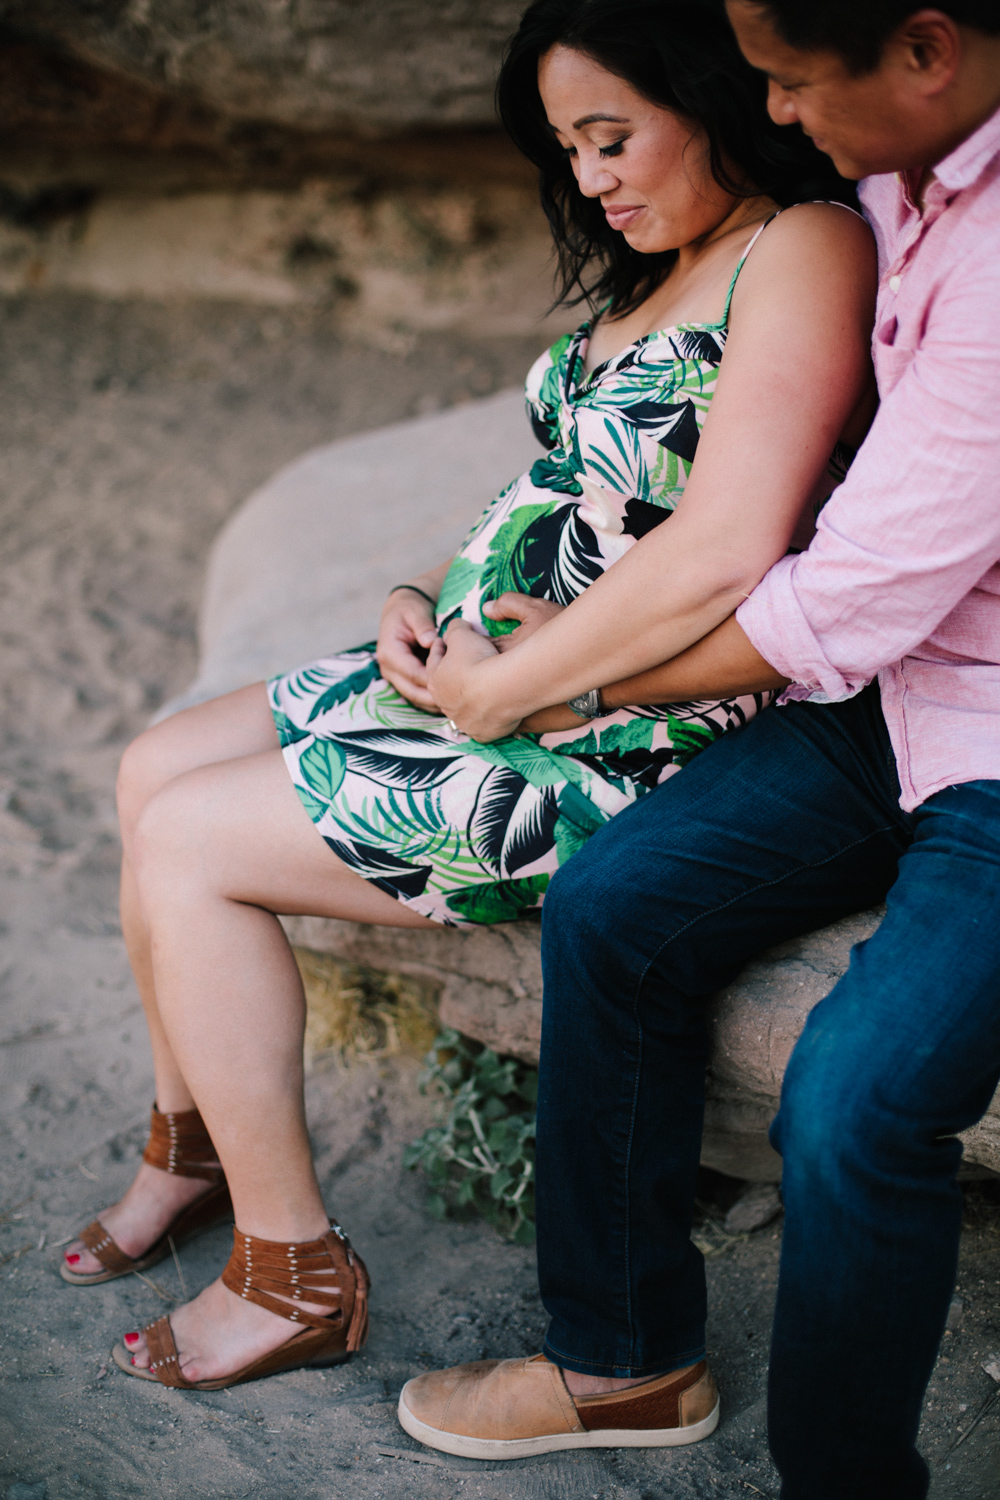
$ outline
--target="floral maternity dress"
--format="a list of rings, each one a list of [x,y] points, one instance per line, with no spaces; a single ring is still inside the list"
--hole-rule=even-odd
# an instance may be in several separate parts
[[[744,725],[767,701],[761,694],[720,701],[631,707],[563,732],[510,737],[482,745],[451,729],[447,720],[414,707],[380,676],[373,642],[314,662],[269,684],[271,704],[292,782],[319,833],[348,866],[416,911],[445,925],[489,924],[517,918],[541,904],[550,876],[607,820],[671,776],[726,730]],[[588,374],[583,369],[591,324],[559,340],[535,362],[525,383],[529,418],[547,453],[496,497],[477,521],[450,566],[436,610],[440,630],[459,615],[494,637],[517,627],[484,618],[480,604],[510,590],[568,604],[651,529],[666,522],[685,488],[723,355],[734,276],[720,323],[683,325],[646,335]],[[832,461],[823,498],[843,476],[839,452]]]

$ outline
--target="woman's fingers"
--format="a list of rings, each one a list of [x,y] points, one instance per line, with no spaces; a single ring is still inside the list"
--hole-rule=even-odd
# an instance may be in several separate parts
[[[564,606],[554,602],[508,591],[483,605],[483,613],[489,618],[497,621],[506,620],[515,620],[519,622],[517,628],[507,636],[502,638],[507,643],[498,647],[502,651],[524,640],[542,625],[563,611]]]
[[[475,688],[479,675],[497,655],[496,644],[463,620],[454,620],[449,628],[444,648],[434,648],[428,662],[429,687],[441,705],[441,711],[461,730],[477,740],[489,741],[513,732],[517,726],[517,720],[498,717],[494,711],[478,712],[475,705]]]
[[[436,635],[434,640],[430,647],[426,668],[427,673],[430,674],[440,663],[446,653],[446,648],[444,640]]]
[[[536,606],[545,602],[536,599],[529,595],[520,594],[512,591],[506,591],[494,600],[487,601],[482,605],[483,612],[488,618],[499,621],[513,619],[523,622]]]

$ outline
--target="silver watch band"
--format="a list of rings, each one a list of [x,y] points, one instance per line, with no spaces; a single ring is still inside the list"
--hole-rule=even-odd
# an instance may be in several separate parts
[[[586,693],[567,701],[567,705],[574,713],[583,718],[592,719],[604,716],[607,711],[602,707],[599,689],[592,689]]]

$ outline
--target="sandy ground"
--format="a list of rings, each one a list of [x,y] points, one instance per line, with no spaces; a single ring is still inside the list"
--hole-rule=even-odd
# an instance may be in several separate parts
[[[684,1500],[688,1497],[778,1495],[764,1437],[764,1376],[780,1236],[772,1225],[710,1259],[712,1360],[723,1392],[724,1418],[716,1437],[692,1450],[583,1454],[494,1467],[429,1455],[396,1427],[393,1398],[410,1372],[463,1359],[534,1351],[544,1328],[531,1252],[504,1244],[483,1224],[437,1224],[423,1211],[421,1182],[400,1169],[401,1149],[429,1119],[407,1059],[365,1061],[316,1071],[309,1084],[310,1120],[326,1198],[367,1258],[375,1280],[372,1339],[364,1353],[339,1371],[294,1373],[228,1393],[196,1396],[130,1383],[109,1365],[108,1350],[120,1333],[166,1311],[182,1293],[174,1265],[104,1287],[73,1291],[57,1279],[58,1245],[126,1186],[141,1148],[152,1086],[141,1018],[125,961],[115,910],[116,837],[111,792],[117,755],[155,707],[193,676],[195,611],[205,550],[222,520],[256,483],[311,444],[495,389],[521,376],[538,341],[427,337],[396,354],[345,346],[322,321],[230,306],[110,305],[56,296],[2,307],[0,490],[0,691],[3,703],[0,772],[0,1269],[1,1306],[0,1491],[12,1500],[189,1495],[260,1500],[472,1496]],[[934,1465],[934,1499],[997,1500],[1000,1389],[980,1367],[1000,1350],[1000,1204],[979,1188],[970,1193],[957,1308],[929,1396],[923,1443]],[[218,1274],[227,1252],[227,1233],[217,1231],[183,1252],[181,1268],[189,1292]]]

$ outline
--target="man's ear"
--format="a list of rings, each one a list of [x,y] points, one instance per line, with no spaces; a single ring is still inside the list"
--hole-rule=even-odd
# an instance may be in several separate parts
[[[911,81],[925,98],[932,98],[949,87],[957,75],[962,60],[963,42],[959,27],[951,17],[936,9],[926,8],[917,11],[904,22],[887,45],[897,52],[898,60],[909,74]]]

